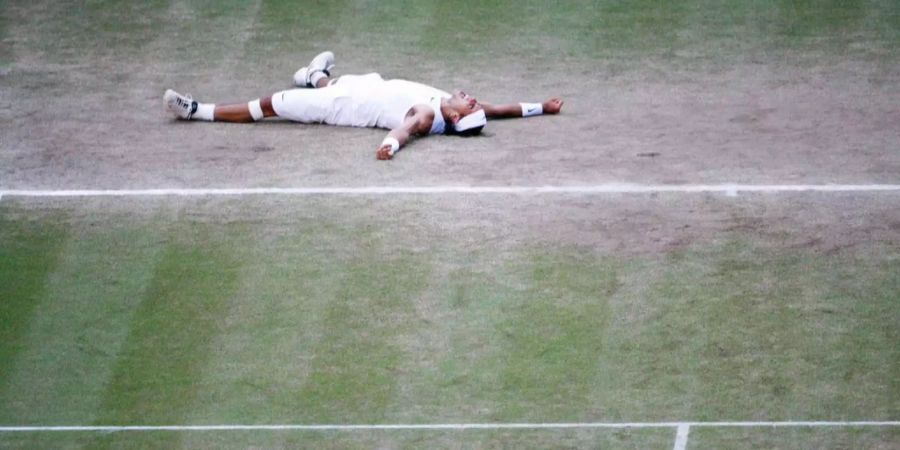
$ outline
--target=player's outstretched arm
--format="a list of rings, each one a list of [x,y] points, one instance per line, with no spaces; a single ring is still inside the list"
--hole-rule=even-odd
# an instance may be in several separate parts
[[[430,132],[432,123],[434,119],[434,113],[430,106],[426,105],[418,105],[409,111],[410,112],[401,126],[391,130],[381,144],[376,153],[377,160],[389,160],[404,146],[415,136],[427,135]]]
[[[563,102],[560,98],[554,97],[542,103],[530,103],[496,104],[482,103],[487,118],[491,119],[502,118],[517,118],[526,117],[544,114],[558,114],[563,106]]]

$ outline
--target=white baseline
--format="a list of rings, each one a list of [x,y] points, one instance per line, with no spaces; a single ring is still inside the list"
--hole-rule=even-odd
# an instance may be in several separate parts
[[[549,186],[389,186],[349,187],[243,188],[167,188],[141,189],[111,189],[40,190],[14,189],[0,190],[0,198],[13,196],[18,197],[118,197],[141,196],[232,196],[255,195],[352,195],[445,194],[637,194],[670,193],[719,193],[733,196],[739,193],[834,192],[900,192],[900,184],[808,184],[786,185],[724,184],[706,184],[684,185],[609,183],[593,185]]]
[[[505,429],[561,429],[584,428],[609,429],[675,428],[680,429],[686,434],[688,427],[769,427],[773,428],[794,427],[893,427],[900,426],[900,421],[792,421],[770,422],[626,422],[620,423],[606,422],[558,423],[455,423],[433,424],[273,424],[243,425],[239,424],[221,425],[124,425],[120,426],[108,425],[86,426],[0,426],[0,432],[60,432],[95,431],[104,432],[127,431],[242,431],[265,430],[328,431],[393,430],[445,430],[458,431],[486,429],[490,430]]]

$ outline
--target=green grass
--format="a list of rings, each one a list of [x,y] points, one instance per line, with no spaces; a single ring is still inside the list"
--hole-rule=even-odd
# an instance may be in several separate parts
[[[311,284],[322,285],[329,291],[324,293],[326,301],[321,307],[321,323],[316,343],[304,351],[311,361],[306,380],[301,389],[291,394],[292,416],[306,422],[333,423],[341,421],[362,422],[379,422],[390,420],[391,401],[399,395],[398,375],[411,357],[402,344],[402,338],[415,330],[416,322],[414,302],[426,287],[429,273],[429,261],[409,254],[384,254],[376,240],[373,246],[359,241],[359,254],[346,264],[330,264],[324,255],[317,255],[318,263],[330,268],[324,276],[306,281]]]
[[[98,0],[83,2],[68,2],[47,7],[39,3],[10,2],[15,7],[3,15],[3,41],[15,40],[18,50],[37,52],[43,61],[79,65],[90,59],[145,65],[148,56],[195,71],[197,65],[237,73],[252,67],[266,69],[276,60],[306,57],[326,47],[335,49],[354,67],[402,70],[409,62],[425,68],[437,64],[457,68],[488,63],[549,65],[552,71],[561,60],[571,68],[646,70],[646,60],[665,61],[668,70],[696,71],[744,62],[811,65],[850,59],[872,62],[896,60],[900,34],[900,5],[890,0],[839,0],[817,1],[779,0],[744,2],[642,0],[629,2],[601,1],[544,2],[535,0],[509,1],[417,2],[309,1],[215,2],[211,1],[126,3]]]
[[[636,398],[649,389],[659,391],[662,404],[683,396],[694,400],[681,414],[700,420],[719,420],[733,417],[784,420],[799,417],[820,421],[835,417],[897,417],[897,406],[886,403],[876,407],[877,399],[897,397],[898,385],[891,374],[898,369],[898,349],[893,344],[900,336],[885,320],[897,320],[896,292],[900,291],[900,266],[895,258],[872,261],[859,257],[809,255],[801,251],[763,248],[733,236],[722,245],[674,255],[659,270],[661,277],[650,284],[649,296],[657,300],[642,325],[619,334],[623,355],[613,360],[625,362],[619,372],[631,375],[621,380]],[[634,351],[654,356],[644,363],[626,356]],[[644,414],[663,420],[668,416],[648,410]],[[678,395],[663,400],[667,391]]]
[[[201,230],[198,243],[183,242],[180,235],[167,243],[145,286],[139,303],[128,327],[129,333],[118,356],[102,407],[103,415],[96,420],[100,423],[133,423],[137,422],[162,423],[173,420],[185,420],[178,413],[197,400],[193,397],[195,383],[206,358],[212,353],[214,340],[219,329],[219,318],[224,315],[236,285],[237,262],[227,253],[227,245],[208,246],[207,236]]]
[[[411,423],[732,420],[888,420],[897,418],[899,339],[900,256],[893,250],[821,254],[797,249],[783,250],[751,236],[729,232],[688,248],[660,255],[624,256],[573,246],[493,243],[470,248],[461,245],[478,235],[462,234],[453,238],[428,225],[396,231],[391,218],[374,219],[341,202],[305,202],[275,212],[242,203],[153,208],[139,216],[75,207],[33,209],[5,199],[1,209],[0,247],[4,255],[0,278],[5,279],[2,328],[7,346],[1,354],[0,422],[7,424]],[[133,445],[196,448],[247,444],[351,447],[436,445],[470,441],[474,447],[550,443],[559,438],[578,446],[597,443],[637,448],[673,440],[675,430],[513,432],[235,433],[235,438],[207,433],[85,434],[5,434],[1,445],[114,447]],[[788,432],[785,442],[821,442],[840,435],[837,442],[882,442],[894,439],[892,430]],[[747,434],[758,443],[775,439],[760,431],[710,430],[697,432],[716,446]],[[229,210],[228,219],[215,219],[222,206]]]
[[[412,450],[426,448],[481,448],[504,449],[533,448],[607,448],[640,450],[651,448],[670,448],[675,432],[667,430],[594,430],[584,431],[556,430],[535,432],[526,430],[508,431],[495,431],[473,430],[464,432],[405,431],[370,433],[317,432],[302,433],[273,431],[262,434],[250,432],[190,432],[190,449],[255,448],[327,449],[354,449],[391,448]],[[52,448],[56,449],[105,448],[172,448],[172,442],[178,439],[176,432],[138,433],[114,433],[99,435],[87,433],[18,434],[0,437],[0,447],[17,448]]]
[[[894,419],[900,418],[900,331],[900,256],[894,247],[820,253],[802,249],[781,249],[754,232],[725,232],[677,251],[643,256],[518,238],[482,242],[478,229],[455,235],[430,222],[426,206],[402,225],[377,205],[306,200],[266,209],[237,201],[179,206],[154,203],[106,208],[2,200],[0,214],[0,424],[420,423],[438,422]],[[249,83],[280,88],[291,70],[325,47],[338,52],[342,73],[373,70],[439,84],[480,73],[499,78],[511,72],[540,81],[626,76],[689,80],[697,74],[753,65],[769,70],[864,62],[869,81],[895,79],[900,57],[900,3],[888,0],[657,1],[307,1],[45,2],[5,1],[0,16],[0,82],[3,98],[41,96],[70,108],[77,95],[101,94],[112,103],[134,109],[161,85],[203,84],[227,92]],[[675,430],[339,433],[0,434],[0,447],[351,447],[670,447]],[[748,430],[694,429],[690,437],[697,447],[874,447],[898,442],[896,430]],[[79,109],[71,117],[93,121]],[[99,135],[99,146],[117,132]]]
[[[50,273],[56,268],[65,245],[70,237],[66,227],[53,220],[38,222],[23,220],[9,220],[0,217],[0,227],[3,231],[3,244],[0,248],[0,271],[3,275],[0,285],[0,298],[5,299],[0,305],[0,339],[4,344],[0,349],[0,361],[12,361],[27,344],[26,330],[37,311],[37,306],[46,293]],[[4,363],[0,368],[0,379],[6,379],[8,366]]]
[[[146,423],[163,424],[189,421],[196,405],[215,400],[198,397],[198,384],[202,383],[202,372],[206,360],[214,356],[216,335],[221,332],[220,320],[225,314],[236,286],[236,275],[239,264],[229,253],[227,245],[208,245],[210,236],[200,227],[185,231],[193,239],[184,239],[184,234],[171,236],[172,242],[167,243],[143,290],[139,305],[127,326],[128,334],[117,356],[95,419],[97,423]],[[165,443],[166,448],[176,446],[181,434],[165,434],[173,441]],[[102,439],[93,448],[102,448]]]
[[[814,449],[833,448],[872,449],[893,448],[900,439],[900,431],[896,427],[876,428],[796,428],[769,429],[765,428],[733,429],[695,428],[691,429],[688,448],[727,448],[736,450],[766,448]]]

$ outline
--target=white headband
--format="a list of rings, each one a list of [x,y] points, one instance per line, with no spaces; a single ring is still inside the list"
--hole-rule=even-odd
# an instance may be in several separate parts
[[[455,132],[463,132],[475,128],[484,126],[487,122],[485,113],[483,109],[481,109],[466,116],[459,120],[454,126]]]

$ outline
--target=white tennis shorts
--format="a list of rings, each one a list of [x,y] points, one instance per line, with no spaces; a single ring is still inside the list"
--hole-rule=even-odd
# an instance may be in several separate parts
[[[370,127],[376,126],[377,114],[373,114],[360,104],[360,92],[375,91],[385,82],[380,75],[376,73],[360,76],[348,75],[342,76],[334,83],[323,88],[307,89],[302,88],[283,91],[272,95],[272,106],[277,115],[292,121],[304,123],[322,123],[341,126]]]

